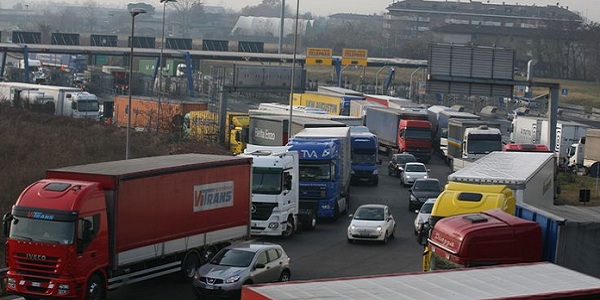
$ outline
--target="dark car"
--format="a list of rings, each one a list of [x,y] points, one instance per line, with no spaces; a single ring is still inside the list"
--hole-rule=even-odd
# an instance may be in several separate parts
[[[388,175],[393,175],[397,177],[401,177],[400,176],[405,164],[408,162],[417,162],[417,161],[416,157],[412,154],[408,153],[399,153],[393,155],[388,165]]]
[[[417,179],[409,191],[410,193],[408,206],[408,210],[411,211],[419,210],[424,203],[430,198],[437,198],[440,193],[442,192],[442,188],[438,179],[432,178],[425,179]]]

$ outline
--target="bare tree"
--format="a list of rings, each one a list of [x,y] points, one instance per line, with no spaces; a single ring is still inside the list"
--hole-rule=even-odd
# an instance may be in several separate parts
[[[181,21],[181,26],[184,38],[189,35],[189,28],[191,23],[199,21],[204,12],[203,9],[203,3],[199,0],[179,0],[171,4],[176,10],[175,18]]]

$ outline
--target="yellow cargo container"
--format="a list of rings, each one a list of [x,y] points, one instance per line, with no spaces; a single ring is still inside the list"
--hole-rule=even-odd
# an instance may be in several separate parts
[[[332,115],[342,115],[342,106],[343,100],[341,96],[307,92],[302,94],[294,93],[292,97],[292,102],[294,106],[302,106],[321,109]]]

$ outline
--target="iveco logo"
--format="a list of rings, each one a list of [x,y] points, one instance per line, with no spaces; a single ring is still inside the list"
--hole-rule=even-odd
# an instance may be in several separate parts
[[[28,259],[44,261],[46,260],[46,256],[45,255],[33,254],[28,254],[30,253],[26,254],[26,258]]]
[[[255,205],[252,205],[251,210],[252,213],[256,213],[257,209]]]

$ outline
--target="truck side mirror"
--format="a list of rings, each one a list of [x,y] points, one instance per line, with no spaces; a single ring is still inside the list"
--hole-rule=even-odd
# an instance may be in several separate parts
[[[417,239],[417,243],[420,245],[425,246],[427,245],[427,239],[430,228],[428,221],[420,225],[418,229]]]
[[[8,237],[10,230],[10,223],[13,219],[13,217],[11,213],[6,213],[3,217],[3,232],[4,236]]]

